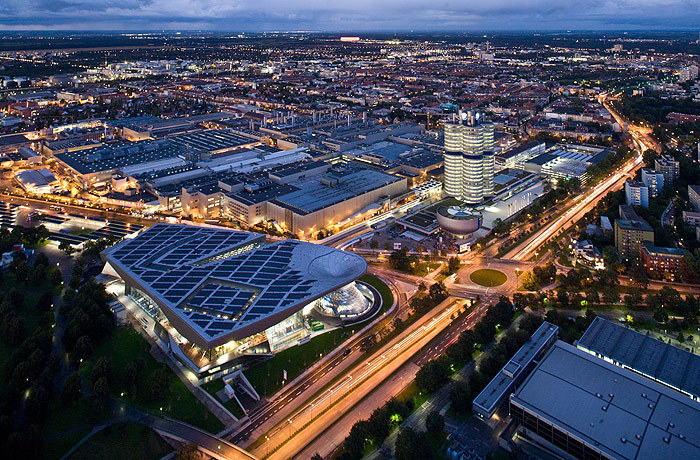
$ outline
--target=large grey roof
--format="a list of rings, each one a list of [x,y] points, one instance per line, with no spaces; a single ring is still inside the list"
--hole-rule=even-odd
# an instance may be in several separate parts
[[[511,397],[511,402],[544,419],[612,458],[631,460],[680,459],[700,458],[700,404],[668,388],[628,370],[614,365],[558,340],[531,374]]]
[[[611,359],[638,372],[651,377],[665,384],[688,393],[700,399],[700,356],[670,345],[597,316],[577,344],[580,348]]]
[[[215,346],[259,332],[289,316],[313,300],[337,289],[361,276],[366,271],[366,262],[360,256],[324,246],[293,240],[265,244],[264,235],[223,229],[185,225],[157,224],[133,239],[123,241],[103,253],[105,258],[121,276],[143,290],[159,304],[171,323],[178,323],[185,327],[176,327],[185,337],[203,347]]]

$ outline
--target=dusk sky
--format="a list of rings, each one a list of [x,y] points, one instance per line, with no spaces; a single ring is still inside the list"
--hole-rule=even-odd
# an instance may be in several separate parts
[[[700,0],[431,0],[196,0],[0,0],[0,29],[5,30],[161,30],[281,31],[300,30],[329,31],[434,31],[605,29],[696,29],[700,23]]]

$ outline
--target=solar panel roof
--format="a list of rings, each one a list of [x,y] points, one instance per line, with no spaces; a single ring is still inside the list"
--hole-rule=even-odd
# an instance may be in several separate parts
[[[187,327],[177,328],[187,339],[203,347],[212,347],[259,332],[289,316],[313,300],[341,287],[362,275],[366,269],[366,263],[362,257],[324,246],[290,239],[265,245],[265,235],[224,229],[186,225],[157,224],[133,239],[125,240],[103,252],[105,258],[124,279],[150,296],[157,303],[174,326],[181,320]]]

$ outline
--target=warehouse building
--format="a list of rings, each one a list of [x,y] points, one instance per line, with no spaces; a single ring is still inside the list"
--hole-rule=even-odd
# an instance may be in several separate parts
[[[560,458],[643,460],[700,458],[700,405],[677,392],[627,369],[615,365],[568,344],[558,340],[523,383],[510,397],[510,415],[519,425],[516,436],[545,450]]]
[[[614,364],[642,375],[650,379],[667,386],[687,396],[696,401],[700,401],[700,356],[676,347],[601,317],[596,317],[577,344],[578,348]]]

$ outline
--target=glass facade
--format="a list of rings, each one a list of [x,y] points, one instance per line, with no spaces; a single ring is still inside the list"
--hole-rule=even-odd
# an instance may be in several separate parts
[[[359,316],[367,312],[372,304],[372,294],[370,290],[363,285],[353,282],[315,301],[315,307],[318,311],[327,316],[333,316],[342,318]]]
[[[510,415],[525,429],[525,433],[535,435],[547,443],[557,448],[578,459],[587,460],[605,460],[612,459],[583,442],[571,436],[545,420],[535,415],[515,404],[511,401],[510,408]]]

